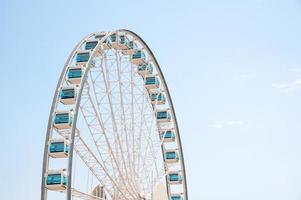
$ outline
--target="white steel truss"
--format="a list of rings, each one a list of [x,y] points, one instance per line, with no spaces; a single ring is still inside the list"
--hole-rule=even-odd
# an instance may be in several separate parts
[[[169,199],[172,194],[182,194],[184,200],[188,200],[183,156],[179,132],[173,106],[167,86],[158,63],[150,50],[140,37],[128,30],[121,30],[107,33],[102,32],[91,34],[81,41],[71,54],[62,73],[54,98],[48,125],[44,156],[43,169],[41,200],[47,200],[47,189],[45,189],[46,178],[48,170],[59,159],[53,159],[48,156],[49,142],[52,138],[61,137],[67,139],[70,145],[70,151],[68,157],[68,181],[72,181],[71,176],[81,172],[76,170],[77,161],[72,168],[73,150],[88,170],[87,184],[92,186],[99,185],[103,187],[106,197],[102,198],[85,193],[73,186],[79,187],[84,184],[67,184],[66,194],[67,200],[71,200],[71,196],[81,199],[90,200],[136,200],[140,199],[153,200],[155,186],[164,178],[166,179],[166,192]],[[127,46],[121,46],[119,35],[125,35],[127,39],[133,42],[133,48],[143,50],[146,55],[142,63],[151,63],[154,67],[152,74],[160,79],[160,85],[155,89],[146,88],[146,77],[138,73],[138,63],[133,61],[132,55],[126,50]],[[54,128],[53,122],[56,110],[71,110],[74,115],[74,120],[68,129]],[[77,93],[74,104],[64,105],[60,102],[61,88],[67,88],[75,88]],[[82,69],[82,79],[75,84],[68,80],[68,72],[70,68]],[[169,149],[176,149],[179,156],[178,162],[166,163],[164,152]],[[167,100],[165,104],[158,104],[156,99],[153,103],[149,95],[155,92],[165,92]],[[174,142],[165,143],[159,133],[167,130],[173,130],[176,135]],[[168,174],[175,171],[181,172],[182,177],[178,184],[168,184]],[[160,121],[156,119],[156,113],[161,110],[168,110],[171,114],[171,120]],[[80,52],[83,57],[78,60],[77,56]],[[87,43],[95,46],[87,49]],[[84,62],[79,60],[84,58]]]

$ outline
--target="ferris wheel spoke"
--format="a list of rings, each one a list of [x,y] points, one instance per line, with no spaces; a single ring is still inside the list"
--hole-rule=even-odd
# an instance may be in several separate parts
[[[116,157],[113,152],[113,156],[114,160],[115,159],[119,157],[118,151],[120,150],[121,154],[120,159],[122,162],[122,164],[117,165],[117,168],[120,173],[120,176],[126,186],[127,187],[135,194],[139,195],[135,189],[130,181],[125,181],[127,180],[131,180],[129,178],[128,170],[125,163],[126,163],[125,160],[123,152],[123,148],[121,143],[120,138],[119,130],[117,129],[117,125],[115,116],[114,111],[112,98],[111,93],[107,92],[110,91],[110,82],[108,64],[106,60],[105,60],[103,65],[101,65],[102,69],[103,80],[104,80],[106,90],[109,103],[111,118],[113,129],[113,133],[115,136],[116,152]],[[125,174],[126,179],[124,177],[122,173],[120,165],[123,166],[123,167]],[[118,148],[117,146],[119,146],[119,150]]]
[[[111,161],[110,170],[112,173],[114,178],[118,177],[116,173],[114,168],[115,168],[113,160],[110,156],[106,155],[110,151],[110,145],[108,145],[104,146],[103,143],[108,141],[106,137],[104,123],[103,125],[101,117],[97,112],[97,110],[93,102],[91,95],[89,91],[89,86],[88,81],[85,86],[85,90],[82,97],[85,101],[84,102],[80,107],[82,113],[85,121],[92,137],[97,150],[99,156],[103,162],[105,167],[108,169],[107,165],[107,161]],[[108,147],[108,149],[104,149],[104,147]],[[103,158],[106,156],[108,158]]]
[[[132,62],[130,62],[130,70],[131,74],[130,81],[130,87],[131,97],[130,101],[131,107],[130,105],[131,113],[131,133],[133,134],[129,135],[133,137],[130,139],[132,143],[131,145],[132,147],[132,160],[134,164],[135,162],[135,115],[134,98],[134,93],[135,85],[134,78],[135,72],[134,67]],[[133,166],[133,174],[135,174],[136,175],[134,181],[138,182],[137,175],[138,175],[136,169],[137,171],[135,164]]]
[[[126,119],[125,121],[126,112],[125,114],[124,91],[124,83],[122,79],[121,62],[121,58],[120,53],[121,52],[117,51],[116,52],[117,70],[119,86],[119,92],[121,109],[122,113],[121,114],[120,126],[123,127],[125,135],[126,157],[127,155],[128,164],[127,166],[125,162],[124,164],[127,169],[128,166],[130,175],[128,178],[132,183],[136,191],[137,191],[137,188],[135,186],[135,178],[132,167],[133,165],[130,154],[129,137],[128,129]],[[134,179],[134,183],[133,181]]]
[[[135,150],[133,153],[134,159],[135,161],[133,165],[138,167],[135,168],[139,171],[136,172],[137,178],[137,182],[140,182],[143,177],[139,172],[144,173],[148,170],[147,169],[143,170],[142,171],[139,167],[139,163],[143,153],[144,148],[142,148],[142,142],[144,142],[142,139],[142,135],[144,134],[146,130],[143,127],[143,123],[145,115],[146,101],[144,94],[145,91],[140,89],[138,86],[138,84],[135,84],[136,87],[134,88],[139,92],[138,94],[134,94],[133,92],[133,96],[135,108],[137,108],[136,117],[137,115],[135,122],[135,127],[137,127],[137,135],[138,136],[134,135],[134,141]],[[137,103],[141,101],[143,102],[140,104]],[[137,95],[138,95],[140,99],[137,99]],[[141,78],[140,77],[136,77],[136,79],[137,81],[137,78]],[[140,91],[141,92],[143,93],[141,95]]]
[[[112,190],[109,185],[108,183],[112,182],[115,186],[115,182],[111,181],[114,180],[108,172],[107,170],[96,157],[88,146],[80,136],[75,137],[74,149],[77,154],[82,160],[98,180],[101,185],[104,186],[109,195],[112,196]]]
[[[152,144],[149,140],[149,138],[152,132],[153,125],[155,120],[154,121],[154,117],[151,118],[151,123],[149,127],[147,124],[144,125],[147,127],[148,127],[148,135],[145,136],[145,138],[147,142],[147,143],[144,154],[142,155],[141,153],[140,157],[144,160],[142,162],[142,166],[141,168],[143,172],[146,168],[147,164],[146,160],[147,162],[147,157],[148,151],[150,151],[152,155],[153,153],[152,148],[153,148]],[[159,172],[158,167],[156,162],[155,164],[157,176],[159,176]],[[146,123],[146,121],[144,122]],[[140,163],[139,164],[140,166]]]
[[[98,93],[96,89],[97,85],[96,86],[97,78],[96,76],[95,80],[93,77],[92,70],[90,72],[90,76],[92,84],[91,83],[93,91],[92,93],[94,94],[90,94],[89,92],[90,97],[93,96],[95,98],[96,102],[96,106],[94,106],[98,109],[95,110],[95,113],[96,111],[99,117],[99,121],[101,125],[101,129],[104,136],[108,137],[107,130],[105,126],[106,123],[103,120],[101,113],[98,111],[102,109],[100,107],[101,101],[99,101],[99,98]],[[93,101],[91,97],[90,100],[91,101]],[[108,145],[109,148],[112,145]],[[99,147],[99,145],[96,146]],[[95,73],[97,74],[98,74],[99,73]],[[96,75],[98,76],[98,77],[100,76]]]
[[[107,97],[109,109],[108,107],[109,112],[109,116],[106,122],[109,123],[110,120],[113,136],[114,134],[115,153],[114,157],[115,157],[119,160],[120,160],[119,153],[119,149],[122,153],[122,148],[120,143],[119,140],[119,134],[117,128],[113,106],[112,97],[112,91],[109,78],[108,66],[107,60],[103,60],[102,59],[103,63],[101,66],[101,71],[102,77],[105,87],[105,97]],[[120,170],[120,163],[119,165],[118,164]],[[111,66],[109,67],[114,67],[112,66]]]
[[[89,169],[103,186],[105,186],[104,188],[111,197],[113,196],[113,190],[110,186],[110,185],[115,187],[122,195],[126,195],[116,182],[114,177],[112,177],[108,170],[96,157],[88,146],[80,136],[75,137],[75,144],[74,148],[76,152],[86,165]]]
[[[157,127],[153,127],[155,117],[154,119],[153,115],[150,120],[144,120],[145,126],[146,127],[148,127],[148,134],[145,139],[147,140],[147,145],[151,147],[151,154],[153,158],[153,161],[156,172],[157,177],[161,176],[160,175],[160,171],[157,163],[159,159],[157,159],[156,155],[160,155],[159,152],[156,152],[155,146],[161,146],[160,140],[157,140],[157,145],[155,143],[152,139],[151,134],[155,132],[152,132],[152,129]],[[147,125],[147,121],[151,121],[151,122],[150,126]],[[156,130],[154,137],[158,137],[159,138],[158,134],[157,136],[157,132]],[[157,151],[159,150],[158,148]],[[162,157],[161,160],[163,159]]]
[[[91,102],[92,111],[90,111],[90,113],[93,112],[96,116],[100,116],[98,115],[97,114],[97,110],[94,105],[89,92],[87,92],[87,93],[89,100],[90,104]],[[104,168],[102,169],[108,173],[109,174],[107,174],[111,181],[114,180],[116,180],[120,174],[119,175],[115,174],[112,178],[111,176],[108,172],[114,170],[110,170],[106,167],[102,165],[100,165]],[[109,149],[110,155],[113,155],[113,151],[109,142],[109,140],[106,135],[105,132],[103,135],[107,143],[107,145]],[[123,194],[123,189],[121,189],[119,188],[117,183],[114,184],[114,185],[118,190],[120,192]],[[92,136],[96,137],[95,136],[95,130],[98,131],[99,131],[99,125],[97,130],[97,128],[93,129],[94,131],[92,131]],[[104,146],[99,146],[99,142],[98,145],[96,142],[98,152]],[[114,156],[111,161],[112,167],[113,165],[113,161],[115,161],[114,163],[118,165],[118,164],[114,158]],[[85,114],[85,109],[81,109],[84,116]],[[101,123],[101,119],[97,118],[100,125]],[[135,193],[129,193],[129,191],[126,191],[130,194],[134,196]],[[100,151],[99,153],[101,158],[102,158],[102,155]],[[92,126],[88,124],[88,127],[90,127]],[[103,163],[105,163],[104,159],[103,161],[102,159]],[[105,130],[104,126],[103,129],[104,130]],[[114,168],[113,166],[112,168]]]
[[[114,177],[117,178],[121,175],[119,175],[116,174],[115,170],[116,167],[117,169],[118,164],[114,158],[113,155],[113,150],[110,143],[110,138],[109,140],[107,130],[106,128],[103,121],[101,114],[99,113],[98,115],[100,120],[104,138],[105,138],[105,142],[101,144],[103,144],[107,146],[108,150],[107,152],[110,154],[111,166],[116,166],[115,167],[113,167],[114,172],[116,175]],[[101,103],[100,104],[99,98],[97,94],[98,94],[96,90],[96,85],[97,80],[92,78],[92,74],[91,72],[92,85],[94,96],[97,102],[97,110],[101,110],[101,108],[99,107]],[[103,149],[105,146],[99,144],[99,141],[97,145],[96,145],[98,150],[101,149]],[[96,75],[96,77],[98,77],[99,78],[101,76]],[[92,101],[91,97],[90,100]],[[97,112],[96,109],[95,112]],[[120,174],[120,172],[118,173]]]
[[[142,102],[142,107],[140,113],[141,113],[140,116],[140,121],[139,134],[137,139],[138,141],[137,147],[138,149],[135,153],[135,161],[136,159],[138,164],[137,166],[139,167],[140,160],[141,156],[142,134],[144,132],[143,127],[144,114],[145,106],[145,101],[143,97]],[[141,171],[143,172],[142,173],[147,173],[145,172]],[[137,171],[139,172],[141,170]],[[139,174],[141,173],[139,173],[137,173]]]
[[[150,158],[148,155],[149,153],[147,152],[151,151],[150,145],[151,147],[152,143],[152,142],[148,140],[146,145],[147,146],[143,148],[145,149],[142,153],[141,151],[139,157],[140,161],[142,158],[142,163],[137,164],[139,169],[138,173],[141,177],[142,176],[139,180],[145,183],[141,185],[147,185],[151,188],[150,184],[152,186],[154,181],[148,179],[148,173],[152,172],[153,171],[148,169],[153,168],[155,168],[157,176],[159,176],[158,173],[159,175],[157,164],[155,159],[157,159],[152,155]],[[153,155],[153,152],[149,152],[152,153]],[[143,138],[140,139],[144,140],[143,139]],[[145,137],[147,136],[143,136]],[[150,190],[149,188],[148,190]],[[144,138],[145,139],[147,138]]]
[[[102,103],[98,100],[99,98],[99,94],[101,93],[97,93],[96,90],[96,85],[95,85],[97,82],[97,80],[92,78],[93,77],[92,74],[92,72],[90,75],[92,79],[92,83],[95,83],[93,84],[92,84],[95,98],[98,103],[97,102],[98,110],[103,110],[98,106]],[[115,88],[111,89],[113,88],[108,88],[109,90],[109,92],[107,91],[106,93],[111,93],[111,91]],[[98,75],[102,73],[99,72],[98,73],[95,77],[97,78],[97,77],[99,78],[100,76]],[[125,169],[127,166],[124,166]],[[104,97],[107,95],[103,95]],[[137,193],[138,193],[137,189],[136,192]],[[120,82],[118,81],[117,81],[118,83]]]
[[[116,180],[118,176],[116,174],[111,177],[110,173],[108,172],[113,171],[111,167],[111,170],[106,167],[105,165],[106,165],[104,160],[102,158],[103,163],[102,167],[105,172],[106,172],[108,177],[109,177],[111,182],[114,180]],[[122,188],[119,188],[119,185],[121,184],[115,183],[113,184],[116,189],[117,187],[118,192],[122,193],[123,195],[124,193],[124,192]],[[97,146],[99,148],[96,149],[100,150],[98,149],[105,147],[103,146],[98,146],[99,145],[100,145],[98,142]],[[92,134],[95,134],[95,132],[92,132]],[[103,157],[100,154],[101,158]],[[108,145],[109,147],[111,146],[109,145]],[[96,130],[98,129],[93,129]],[[108,143],[108,138],[107,141]],[[111,151],[113,150],[108,150]],[[112,161],[111,162],[112,164]]]

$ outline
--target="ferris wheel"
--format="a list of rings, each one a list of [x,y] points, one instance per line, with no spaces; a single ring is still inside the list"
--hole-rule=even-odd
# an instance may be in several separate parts
[[[145,42],[134,32],[127,30],[118,30],[110,32],[97,32],[89,35],[79,42],[68,58],[57,85],[52,104],[48,122],[44,153],[41,189],[41,200],[61,199],[112,200],[188,200],[183,152],[174,108],[169,91],[160,67],[155,57]]]

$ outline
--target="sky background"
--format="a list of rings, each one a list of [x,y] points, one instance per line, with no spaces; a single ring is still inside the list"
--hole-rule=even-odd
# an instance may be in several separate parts
[[[167,81],[174,103],[182,137],[190,200],[301,200],[301,194],[301,46],[301,0],[213,0],[179,1],[175,0],[123,1],[35,0],[0,0],[0,56],[1,60],[0,89],[1,93],[0,106],[0,133],[1,137],[0,154],[0,187],[1,199],[17,200],[22,199],[38,200],[40,196],[40,186],[43,148],[49,112],[54,91],[62,68],[69,54],[79,40],[89,33],[96,31],[108,31],[121,28],[133,30],[146,41],[157,57]]]

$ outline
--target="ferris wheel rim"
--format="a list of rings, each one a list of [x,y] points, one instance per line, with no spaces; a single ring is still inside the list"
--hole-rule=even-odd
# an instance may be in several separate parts
[[[126,29],[121,29],[114,31],[104,33],[106,34],[100,41],[98,45],[102,43],[114,33],[123,32],[128,33],[140,42],[144,48],[149,54],[152,59],[151,59],[154,63],[161,81],[163,82],[164,90],[168,97],[167,99],[169,103],[173,118],[173,122],[175,127],[178,139],[177,142],[182,162],[181,163],[183,179],[184,192],[185,200],[188,199],[187,184],[186,174],[184,160],[183,151],[178,124],[173,103],[165,78],[163,74],[160,66],[155,56],[145,41],[138,35],[134,32]],[[76,53],[80,46],[92,36],[97,33],[92,33],[83,38],[75,47],[71,53],[68,58],[63,69],[58,82],[53,99],[48,121],[47,131],[45,145],[43,163],[42,180],[41,191],[41,199],[44,199],[45,195],[45,176],[47,164],[49,158],[47,154],[48,150],[47,146],[49,141],[52,124],[53,113],[58,102],[59,90],[64,80],[64,76],[71,60]],[[86,74],[90,71],[91,67],[91,63],[92,59],[89,59],[86,69],[84,73],[83,79],[80,84],[80,89],[77,101],[76,101],[74,113],[74,122],[71,129],[71,135],[70,152],[68,166],[68,171],[70,174],[68,178],[69,183],[71,183],[72,179],[72,169],[74,146],[74,140],[76,129],[77,120],[83,89],[83,87],[87,80]],[[71,189],[72,191],[71,184],[67,185],[67,199],[71,199]],[[95,51],[91,54],[91,58],[95,55]]]

